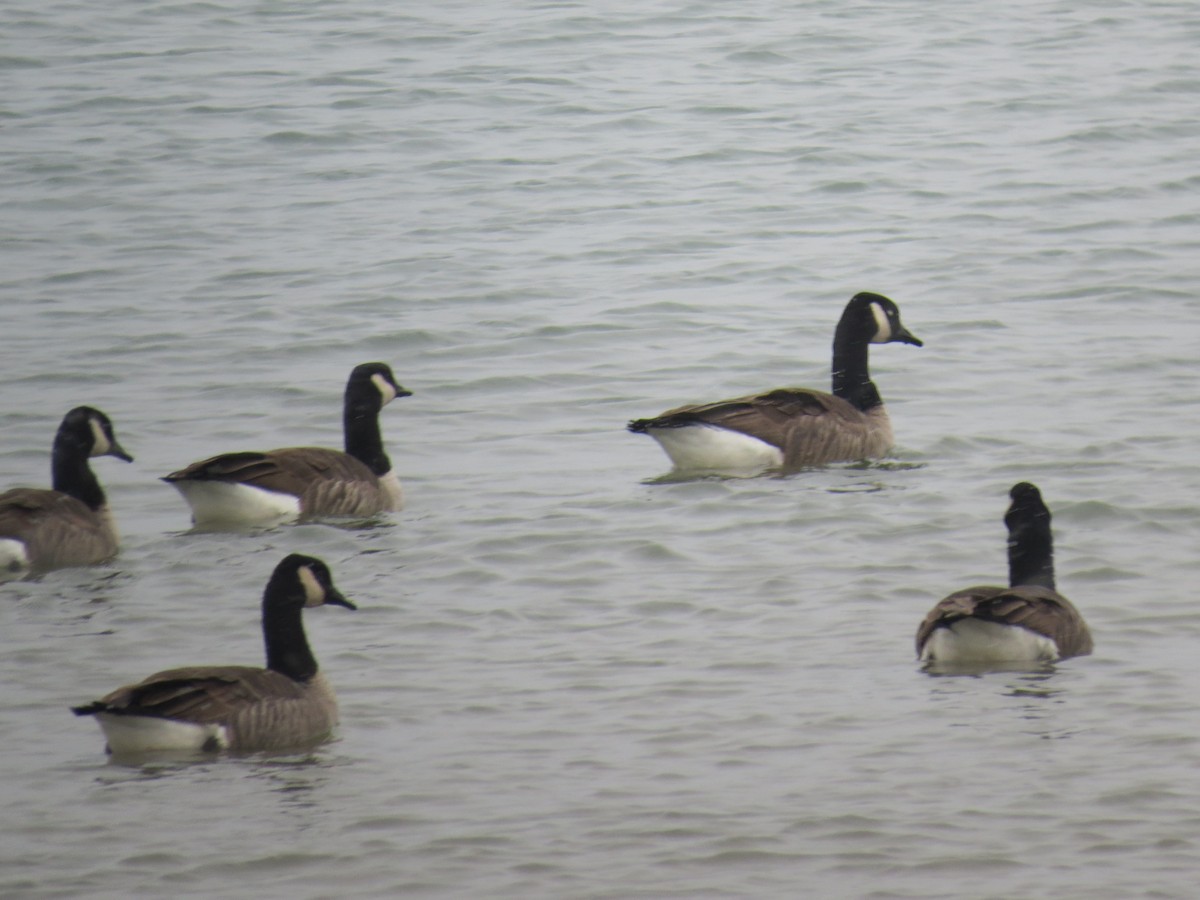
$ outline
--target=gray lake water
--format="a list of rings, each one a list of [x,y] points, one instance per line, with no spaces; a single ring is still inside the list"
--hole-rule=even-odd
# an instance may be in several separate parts
[[[373,3],[12,2],[6,5],[2,76],[3,266],[0,272],[0,486],[49,483],[49,442],[65,410],[86,402],[107,411],[136,463],[96,462],[125,537],[116,562],[0,587],[1,894],[5,897],[719,897],[1194,897],[1200,866],[1197,549],[1200,532],[1200,310],[1199,21],[1192,3],[1019,1],[995,8],[948,2]],[[343,704],[340,739],[309,754],[123,765],[107,762],[99,729],[67,708],[171,664],[262,661],[257,602],[272,566],[291,550],[320,555],[360,610],[308,614],[308,635]],[[894,459],[776,477],[666,481],[667,457],[623,423],[675,405],[792,384],[827,387],[833,323],[857,290],[889,294],[926,347],[878,346],[871,367],[897,431]],[[156,477],[215,451],[340,442],[340,396],[350,368],[379,358],[415,393],[383,411],[385,438],[407,491],[407,509],[367,529],[306,525],[256,534],[190,534],[187,507]],[[911,638],[927,607],[952,589],[1005,579],[1005,492],[1019,479],[1038,483],[1054,513],[1059,585],[1092,623],[1097,652],[1043,672],[935,678],[916,667]]]

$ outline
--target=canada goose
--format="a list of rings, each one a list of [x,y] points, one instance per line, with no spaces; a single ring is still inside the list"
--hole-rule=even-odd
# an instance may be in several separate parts
[[[783,388],[756,395],[669,410],[654,418],[634,420],[627,425],[630,432],[647,434],[657,440],[678,470],[744,470],[774,468],[789,469],[882,456],[893,446],[893,433],[883,402],[868,373],[868,344],[898,342],[923,346],[902,324],[896,303],[881,295],[862,291],[850,299],[834,332],[831,394],[805,388]]]
[[[266,586],[262,603],[262,623],[266,652],[267,668],[243,666],[198,666],[161,671],[133,685],[125,686],[92,703],[71,709],[77,715],[94,715],[106,735],[109,752],[119,756],[157,751],[278,750],[312,745],[329,737],[337,723],[337,705],[333,690],[321,673],[306,638],[301,615],[303,608],[331,604],[356,609],[335,587],[328,567],[320,559],[293,553],[279,562]]]
[[[54,439],[52,454],[52,489],[15,488],[0,494],[0,579],[62,567],[94,564],[111,558],[118,552],[119,536],[104,493],[88,462],[88,458],[109,455],[131,463],[133,459],[116,440],[111,422],[103,412],[86,405],[70,410],[63,419]]]
[[[368,516],[401,508],[402,490],[383,447],[378,420],[380,409],[394,398],[412,394],[397,384],[389,366],[377,362],[358,365],[351,373],[344,394],[344,452],[316,447],[283,448],[264,452],[238,452],[222,454],[192,464],[162,478],[177,488],[191,507],[196,526],[229,524],[262,525],[323,516]]]
[[[916,635],[916,652],[922,662],[953,665],[1045,661],[1090,654],[1094,646],[1088,627],[1077,609],[1055,589],[1050,513],[1036,486],[1022,481],[1010,489],[1011,505],[1004,518],[1008,529],[1009,587],[977,586],[955,592],[936,604],[921,624]]]

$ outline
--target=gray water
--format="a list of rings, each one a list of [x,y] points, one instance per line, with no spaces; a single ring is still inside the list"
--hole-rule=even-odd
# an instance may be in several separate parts
[[[936,2],[381,3],[15,2],[6,5],[0,110],[3,222],[0,485],[47,484],[49,441],[64,411],[85,402],[107,411],[135,464],[96,461],[125,537],[116,562],[0,587],[1,894],[6,897],[1193,897],[1200,866],[1197,561],[1200,516],[1198,116],[1200,22],[1191,3],[1020,1],[998,7]],[[306,755],[110,764],[98,729],[66,709],[171,664],[261,661],[257,603],[272,566],[291,550],[322,556],[360,611],[319,610],[306,617],[312,645],[343,703],[340,739]],[[832,325],[857,290],[889,294],[926,347],[876,347],[871,370],[890,407],[898,444],[892,460],[776,478],[665,480],[666,456],[623,423],[676,405],[791,384],[827,386]],[[156,477],[215,451],[340,442],[340,391],[353,364],[384,359],[414,394],[383,411],[385,437],[408,494],[407,509],[367,528],[302,525],[255,534],[191,534],[185,504]],[[1006,491],[1018,479],[1039,483],[1054,513],[1059,585],[1091,622],[1097,652],[1043,672],[933,678],[913,662],[912,634],[930,604],[960,586],[1003,581]]]

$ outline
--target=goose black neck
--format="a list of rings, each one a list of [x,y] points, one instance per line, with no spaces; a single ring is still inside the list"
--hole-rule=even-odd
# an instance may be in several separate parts
[[[56,436],[52,452],[52,485],[54,490],[67,494],[81,501],[93,510],[100,510],[106,503],[106,497],[96,477],[90,468],[87,452],[79,443],[68,436],[60,434]]]
[[[849,324],[844,321],[837,326],[833,346],[832,394],[846,400],[863,412],[881,404],[882,400],[869,376],[868,365],[868,340],[851,334]]]
[[[344,430],[345,452],[367,465],[376,476],[383,476],[391,470],[391,463],[384,450],[378,419],[379,409],[378,403],[359,401],[347,396],[344,409]]]
[[[307,640],[302,621],[303,600],[297,597],[291,598],[279,592],[279,587],[269,584],[263,603],[263,628],[267,662],[267,668],[280,673],[296,681],[307,681],[317,673],[318,667]]]
[[[1010,528],[1008,543],[1009,573],[1010,587],[1029,585],[1055,589],[1052,537],[1049,512],[1037,515]]]

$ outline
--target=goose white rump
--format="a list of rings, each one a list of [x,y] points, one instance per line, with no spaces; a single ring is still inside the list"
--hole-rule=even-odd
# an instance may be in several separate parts
[[[174,483],[191,508],[195,522],[202,524],[271,525],[292,522],[300,518],[301,508],[300,498],[295,495],[266,490],[246,484],[218,481],[180,481]]]
[[[1054,640],[1024,628],[979,619],[965,618],[933,632],[922,648],[921,661],[950,665],[975,664],[994,664],[1020,660],[1053,662],[1060,657]]]
[[[749,471],[776,468],[783,465],[784,457],[780,448],[752,436],[709,424],[698,424],[684,427],[666,428],[648,428],[647,433],[659,443],[677,469],[704,471],[744,470]]]

